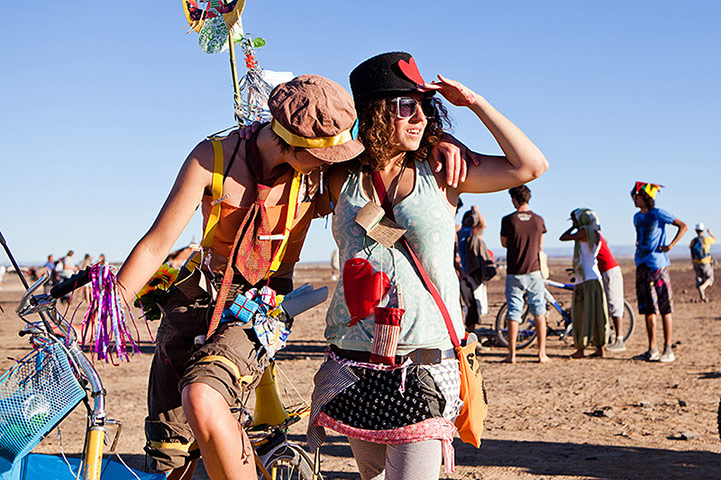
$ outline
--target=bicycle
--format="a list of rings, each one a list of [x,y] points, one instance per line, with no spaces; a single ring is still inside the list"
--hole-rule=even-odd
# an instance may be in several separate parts
[[[569,344],[573,343],[571,309],[563,307],[563,303],[557,300],[546,287],[544,291],[547,307],[546,319],[547,331],[547,336],[558,336],[564,343]],[[536,338],[535,319],[531,313],[527,305],[522,315],[518,330],[516,348],[521,349],[528,347]],[[508,347],[507,328],[507,304],[503,303],[496,317],[495,326],[495,333],[498,340],[503,346]],[[633,311],[629,303],[624,300],[624,309],[623,324],[625,329],[623,338],[625,342],[631,335],[634,328],[635,319]],[[573,291],[575,285],[571,283],[563,283],[548,279],[544,281],[545,285],[568,291]]]
[[[276,378],[276,364],[272,361],[264,372],[259,384],[255,390],[255,412],[251,419],[244,426],[249,435],[256,456],[256,465],[265,479],[270,480],[321,480],[318,451],[313,459],[303,448],[288,439],[288,429],[294,424],[310,414],[310,405],[306,403],[285,409],[278,393]]]
[[[0,378],[0,456],[12,463],[25,458],[31,450],[71,412],[81,403],[85,403],[88,419],[84,446],[80,457],[78,478],[85,480],[99,480],[108,463],[103,461],[103,449],[108,426],[117,425],[117,431],[109,452],[114,453],[123,423],[107,417],[105,407],[106,393],[99,374],[85,354],[70,323],[57,311],[56,304],[58,299],[89,282],[89,269],[79,273],[51,289],[49,294],[35,294],[50,279],[47,274],[29,288],[21,274],[22,280],[27,289],[16,308],[16,314],[27,323],[20,336],[30,335],[30,342],[35,348]],[[284,408],[278,394],[275,373],[275,364],[271,363],[266,369],[256,390],[256,413],[243,425],[251,437],[256,465],[265,480],[322,480],[318,454],[313,461],[301,447],[288,439],[288,428],[309,414],[310,406],[306,403],[289,411]],[[133,476],[163,480],[165,475],[134,472]],[[41,321],[31,321],[25,317],[39,313]]]
[[[20,270],[16,268],[27,289],[16,307],[16,314],[27,324],[18,335],[30,336],[29,340],[34,349],[0,377],[0,418],[3,425],[0,441],[0,456],[12,463],[22,459],[53,429],[63,421],[68,414],[83,401],[87,411],[87,424],[77,477],[86,480],[99,480],[107,463],[103,464],[103,450],[108,426],[116,426],[117,430],[109,452],[114,453],[122,428],[122,422],[106,417],[106,392],[98,372],[83,352],[72,325],[55,309],[57,300],[74,289],[72,285],[78,278],[73,278],[52,288],[48,294],[35,294],[49,279],[49,275],[45,275],[28,288]],[[25,317],[39,313],[40,321],[32,321]]]

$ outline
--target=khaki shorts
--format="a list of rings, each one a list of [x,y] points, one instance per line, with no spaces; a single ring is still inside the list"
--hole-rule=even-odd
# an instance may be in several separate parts
[[[713,265],[710,263],[694,263],[693,265],[695,273],[695,280],[697,288],[709,280],[708,286],[712,285],[714,281],[714,274]]]
[[[184,386],[193,383],[205,383],[220,393],[229,405],[241,412],[245,407],[239,402],[243,395],[256,387],[264,367],[255,359],[256,351],[255,335],[252,329],[236,323],[223,323],[209,340],[199,348],[194,345],[195,337],[206,334],[212,312],[210,298],[202,289],[184,288],[185,293],[174,287],[165,307],[165,314],[158,329],[155,354],[151,366],[148,389],[148,415],[145,420],[146,452],[152,459],[151,468],[157,471],[165,471],[183,466],[188,460],[199,457],[199,451],[191,429],[183,412],[181,394]]]
[[[624,317],[624,295],[623,278],[621,270],[619,266],[617,266],[601,273],[603,282],[604,289],[606,296],[609,316],[614,317]]]

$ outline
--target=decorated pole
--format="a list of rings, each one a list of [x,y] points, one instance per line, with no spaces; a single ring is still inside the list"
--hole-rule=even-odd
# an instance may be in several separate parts
[[[199,34],[198,42],[201,49],[208,54],[214,54],[228,49],[229,53],[234,95],[234,114],[238,125],[246,125],[256,121],[268,121],[270,116],[267,106],[267,99],[273,87],[279,83],[292,79],[294,74],[287,72],[274,72],[261,68],[255,54],[256,50],[266,44],[264,39],[244,32],[242,24],[241,14],[245,5],[245,0],[182,0],[183,8],[190,28]],[[242,77],[238,76],[235,46],[240,43],[245,58],[246,72]]]
[[[233,39],[231,31],[228,32],[229,53],[231,72],[233,84],[234,96],[234,104],[237,105],[240,103],[240,98],[239,85],[236,62],[235,49],[235,45]]]

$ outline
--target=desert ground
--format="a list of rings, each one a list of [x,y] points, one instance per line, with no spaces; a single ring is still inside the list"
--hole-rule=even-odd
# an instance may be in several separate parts
[[[646,329],[639,315],[626,352],[611,354],[605,359],[569,360],[572,347],[553,337],[549,338],[550,364],[535,363],[535,344],[520,352],[519,363],[513,365],[501,363],[506,349],[494,346],[480,353],[490,405],[483,442],[480,450],[456,440],[456,472],[440,478],[497,480],[516,479],[721,479],[721,446],[716,418],[721,392],[721,296],[718,285],[709,289],[710,303],[698,303],[690,262],[676,260],[671,269],[675,300],[674,325],[674,346],[677,360],[670,364],[648,363],[631,358],[647,349]],[[98,364],[107,389],[109,416],[124,422],[117,451],[128,464],[141,469],[145,466],[143,425],[147,375],[153,350],[151,336],[140,321],[141,353],[119,366]],[[297,318],[287,349],[280,356],[280,385],[288,404],[310,399],[312,377],[324,356],[324,307],[320,307]],[[4,313],[0,314],[0,369],[5,370],[28,351],[26,341],[16,335],[23,324],[13,313],[23,289],[15,274],[7,274],[0,296]],[[85,410],[80,406],[71,415],[36,448],[36,452],[76,454],[81,450]],[[359,479],[347,440],[331,432],[322,450],[322,470],[325,479]],[[502,272],[489,283],[490,313],[484,317],[484,326],[490,328],[503,301],[504,276]],[[296,282],[334,287],[330,270],[321,268],[298,268]],[[623,262],[626,299],[635,306],[633,265]],[[569,261],[552,260],[552,278],[564,281]],[[305,423],[292,426],[291,439],[304,444]],[[67,315],[77,308],[76,323],[85,309],[76,296]],[[570,294],[553,292],[570,307]],[[208,478],[200,466],[194,479]],[[158,326],[150,323],[150,333]]]

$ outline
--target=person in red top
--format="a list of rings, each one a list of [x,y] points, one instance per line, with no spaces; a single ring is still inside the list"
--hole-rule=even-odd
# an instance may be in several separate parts
[[[613,352],[621,352],[626,350],[623,339],[622,326],[624,307],[624,292],[622,272],[618,263],[612,254],[604,237],[599,234],[600,238],[600,248],[597,258],[599,269],[601,273],[606,297],[609,316],[612,318],[613,330],[615,337],[606,347],[606,351]]]

